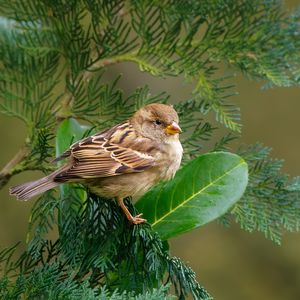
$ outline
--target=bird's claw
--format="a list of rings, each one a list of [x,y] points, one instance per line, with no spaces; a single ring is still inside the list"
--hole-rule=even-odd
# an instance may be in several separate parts
[[[147,222],[147,220],[142,218],[141,219],[142,214],[143,213],[136,215],[134,218],[133,216],[131,222],[136,225],[139,224],[141,224]]]

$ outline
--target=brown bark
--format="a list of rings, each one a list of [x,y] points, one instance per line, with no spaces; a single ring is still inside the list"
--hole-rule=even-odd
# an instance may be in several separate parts
[[[0,189],[4,186],[5,186],[12,176],[16,171],[15,167],[28,155],[28,149],[25,147],[24,147],[20,149],[16,154],[3,168],[0,172]]]

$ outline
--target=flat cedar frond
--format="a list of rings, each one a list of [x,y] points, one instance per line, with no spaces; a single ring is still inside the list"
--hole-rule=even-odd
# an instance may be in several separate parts
[[[263,232],[265,236],[278,244],[281,244],[281,237],[283,230],[294,232],[299,230],[300,210],[299,204],[300,190],[297,178],[291,179],[286,175],[281,173],[282,161],[270,158],[270,149],[259,144],[241,148],[240,152],[249,164],[249,183],[245,194],[231,212],[236,220],[244,230],[251,231],[256,230]]]
[[[60,297],[66,293],[80,292],[79,286],[83,285],[93,293],[98,294],[104,285],[112,298],[116,287],[120,292],[153,294],[158,282],[160,289],[164,284],[164,273],[169,273],[167,282],[174,283],[178,297],[184,297],[190,294],[196,299],[211,299],[207,292],[199,284],[195,278],[195,273],[178,258],[170,257],[157,233],[153,232],[149,225],[131,226],[124,222],[124,216],[116,203],[110,200],[102,199],[88,192],[87,202],[67,203],[77,198],[74,194],[72,198],[65,198],[62,202],[62,206],[69,206],[59,209],[56,201],[50,202],[49,195],[42,197],[33,210],[32,219],[32,227],[37,226],[30,243],[30,247],[10,269],[16,272],[21,271],[16,281],[25,283],[25,287],[17,284],[15,291],[6,286],[2,288],[8,295],[17,290],[21,294],[27,292],[34,297],[44,297],[50,293],[59,293]],[[49,229],[55,214],[55,210],[59,211],[62,219],[59,224],[60,238],[54,243],[45,239],[41,242],[40,234],[45,234]],[[10,256],[14,248],[1,251],[0,259],[5,260]],[[133,212],[137,213],[128,199],[127,204]],[[64,285],[68,289],[62,293],[61,289]],[[168,290],[164,289],[164,296]],[[41,290],[36,288],[42,286]]]

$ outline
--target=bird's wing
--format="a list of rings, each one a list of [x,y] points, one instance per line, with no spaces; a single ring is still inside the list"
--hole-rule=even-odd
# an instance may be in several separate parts
[[[84,179],[120,175],[126,173],[141,172],[154,165],[155,161],[154,157],[142,151],[138,151],[136,146],[138,138],[133,128],[127,122],[116,126],[106,132],[94,135],[76,143],[71,146],[69,155],[72,159],[70,167],[59,174],[54,179],[58,181],[62,180],[63,181],[71,179]]]
[[[90,137],[85,138],[74,143],[64,152],[62,154],[51,161],[53,163],[55,163],[71,156],[72,150],[75,149],[82,144],[86,142],[89,142],[92,137],[101,137],[108,136],[109,134],[109,133],[122,124],[120,124],[110,129],[105,130]]]

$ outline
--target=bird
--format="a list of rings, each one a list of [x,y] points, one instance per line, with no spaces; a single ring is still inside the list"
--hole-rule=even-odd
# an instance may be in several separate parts
[[[72,144],[62,155],[53,160],[53,162],[66,161],[62,166],[48,176],[10,188],[10,194],[16,196],[18,200],[27,200],[63,183],[79,183],[89,188],[92,193],[107,198],[116,199],[120,207],[129,221],[134,224],[140,224],[146,222],[141,213],[133,217],[124,203],[125,197],[130,197],[134,200],[138,199],[152,187],[161,181],[166,181],[173,178],[181,163],[183,149],[178,136],[182,131],[179,125],[179,118],[177,113],[171,105],[157,103],[153,103],[145,106],[136,111],[129,119],[108,129],[85,138]]]

